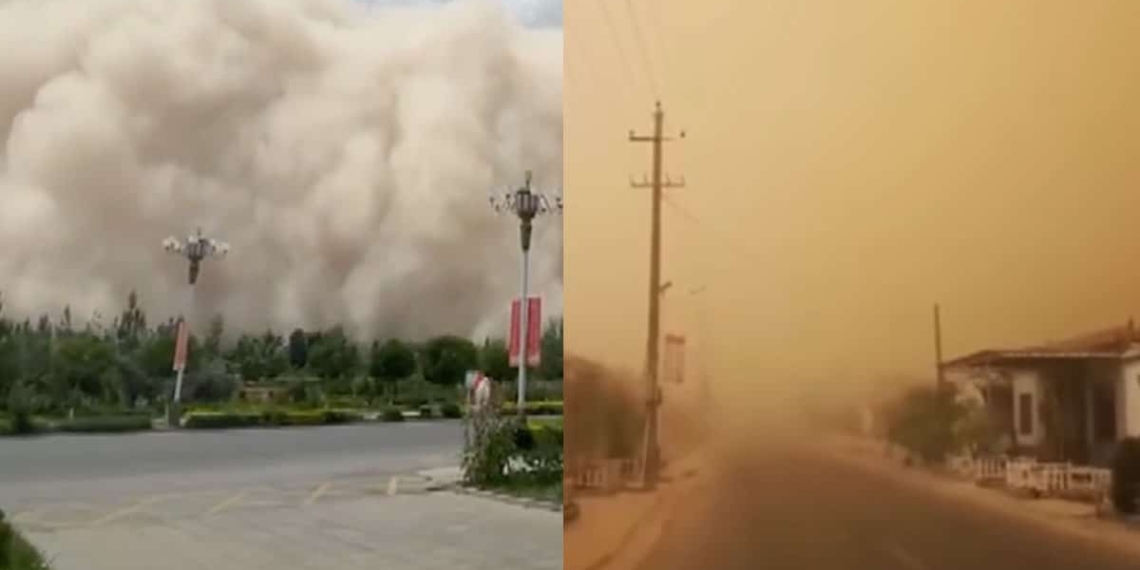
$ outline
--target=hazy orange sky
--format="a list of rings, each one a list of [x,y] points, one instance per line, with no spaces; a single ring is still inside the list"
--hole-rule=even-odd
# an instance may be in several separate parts
[[[987,346],[1029,344],[1126,321],[1140,312],[1140,12],[1138,1],[818,1],[632,0],[672,130],[685,127],[689,137],[666,148],[666,171],[687,177],[688,187],[670,194],[676,206],[665,206],[664,277],[678,283],[665,302],[668,328],[693,332],[701,299],[719,374],[746,377],[746,371],[840,381],[896,373],[932,376],[931,304],[942,304],[944,347],[947,358]],[[648,130],[654,97],[625,0],[607,0],[621,51],[617,50],[600,0],[566,0],[565,175],[568,199],[565,224],[565,296],[567,349],[640,369],[644,347],[649,215],[649,191],[629,188],[628,178],[649,170],[649,146],[627,142],[628,129]],[[708,285],[701,297],[686,297],[684,288]]]

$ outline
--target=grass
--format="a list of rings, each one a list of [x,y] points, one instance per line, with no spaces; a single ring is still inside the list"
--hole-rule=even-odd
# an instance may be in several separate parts
[[[528,425],[531,429],[550,428],[562,429],[564,425],[563,417],[528,417]]]
[[[8,540],[7,548],[0,547],[0,554],[7,552],[6,560],[0,559],[0,570],[44,570],[49,568],[38,551],[20,535],[4,522],[0,522],[0,540]]]

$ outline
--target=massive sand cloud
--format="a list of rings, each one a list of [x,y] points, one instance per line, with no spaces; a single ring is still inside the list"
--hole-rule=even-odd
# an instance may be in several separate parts
[[[185,235],[198,227],[234,245],[229,258],[205,265],[196,296],[194,321],[222,312],[231,327],[317,327],[339,322],[364,335],[498,334],[518,282],[517,224],[493,214],[486,199],[490,190],[521,182],[524,170],[533,169],[539,187],[558,189],[562,178],[561,30],[534,31],[518,26],[498,4],[468,0],[440,6],[365,8],[348,0],[19,0],[0,3],[0,285],[7,313],[59,312],[68,302],[79,320],[96,311],[114,316],[132,288],[156,317],[179,313],[188,303],[185,264],[161,250],[160,241],[169,234]],[[561,220],[555,216],[537,225],[531,282],[547,299],[547,313],[561,312]]]

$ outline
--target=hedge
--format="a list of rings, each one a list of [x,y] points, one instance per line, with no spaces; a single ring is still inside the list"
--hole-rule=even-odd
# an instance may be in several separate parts
[[[555,401],[540,401],[538,402],[526,402],[525,411],[527,415],[539,416],[550,415],[563,415],[563,402]],[[517,404],[514,402],[505,402],[502,406],[502,412],[508,414],[512,414],[517,412]]]
[[[187,413],[184,419],[184,427],[191,429],[217,429],[251,427],[310,426],[344,424],[363,420],[362,415],[355,411],[325,409],[327,410],[297,411],[286,411],[278,410],[217,412],[197,410]]]
[[[150,415],[128,415],[84,417],[62,420],[54,426],[55,431],[70,433],[119,433],[145,431],[152,429],[153,424]]]
[[[441,405],[440,410],[442,417],[452,419],[463,418],[463,410],[459,405],[453,402],[449,402]]]

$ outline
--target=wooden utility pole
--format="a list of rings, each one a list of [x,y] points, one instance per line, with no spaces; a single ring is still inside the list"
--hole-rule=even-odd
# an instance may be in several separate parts
[[[661,290],[661,210],[664,188],[683,188],[684,181],[674,182],[662,176],[663,143],[672,139],[663,135],[664,113],[658,100],[654,113],[654,130],[652,136],[638,136],[631,130],[629,136],[630,142],[647,142],[652,144],[652,181],[630,182],[633,188],[652,188],[651,206],[652,210],[649,284],[648,289],[648,327],[645,370],[647,386],[645,438],[643,464],[644,483],[647,488],[654,488],[657,482],[660,460],[660,451],[658,443],[658,411],[661,401],[658,373],[659,359],[660,327],[659,313]],[[683,130],[679,138],[686,136]]]
[[[940,307],[936,303],[933,308],[933,320],[934,332],[935,354],[936,382],[939,389],[944,388],[944,378],[941,335],[940,314]]]

